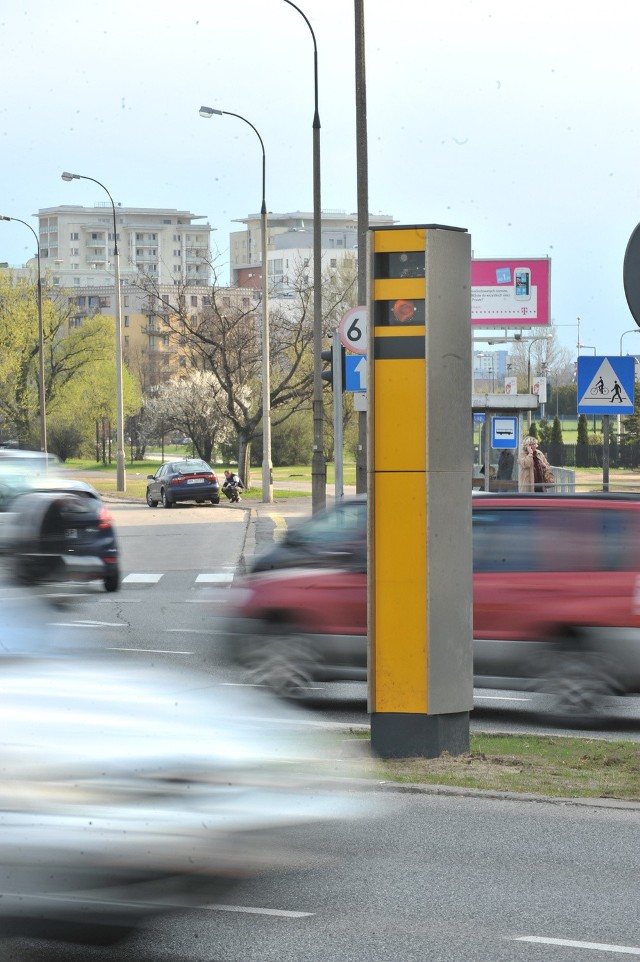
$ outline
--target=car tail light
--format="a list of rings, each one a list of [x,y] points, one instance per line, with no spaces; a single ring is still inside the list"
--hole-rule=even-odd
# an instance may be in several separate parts
[[[102,506],[99,514],[98,523],[98,528],[103,530],[111,527],[112,523],[112,516],[108,509],[104,506]]]
[[[214,473],[210,473],[205,476],[207,481],[216,482],[217,480],[217,475]]]

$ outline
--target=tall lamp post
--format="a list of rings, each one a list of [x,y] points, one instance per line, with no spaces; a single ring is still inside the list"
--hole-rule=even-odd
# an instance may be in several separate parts
[[[623,333],[620,338],[619,354],[622,356],[622,343],[624,336],[630,333],[640,333],[640,328],[633,328],[635,329],[630,329],[624,332]]]
[[[531,374],[531,349],[534,343],[542,340],[545,341],[549,339],[549,335],[545,335],[545,336],[534,338],[529,342],[528,349],[527,376],[527,391],[530,395],[532,393]]]
[[[118,492],[126,492],[126,485],[124,439],[123,382],[122,329],[120,272],[115,203],[109,191],[100,181],[88,176],[68,172],[64,172],[60,175],[64,181],[70,181],[76,179],[82,179],[90,181],[101,187],[107,194],[111,203],[113,216],[116,310],[115,326],[116,330],[116,390],[117,412],[116,441],[116,488]]]
[[[40,419],[40,443],[41,451],[47,453],[46,412],[45,381],[44,370],[44,339],[42,305],[42,289],[41,266],[40,245],[38,236],[30,224],[18,218],[1,215],[0,220],[7,221],[15,221],[24,225],[33,233],[37,247],[37,301],[39,348],[39,393]]]
[[[261,135],[253,124],[243,116],[235,113],[202,106],[199,111],[200,116],[207,118],[217,115],[225,115],[234,117],[246,123],[258,137],[262,151],[262,193],[261,216],[262,308],[262,396],[263,418],[262,499],[264,503],[272,503],[273,497],[271,442],[270,364],[269,329],[268,288],[268,259],[267,212],[265,190],[266,158],[264,145]]]
[[[314,513],[322,509],[326,503],[326,467],[323,451],[323,425],[324,419],[323,404],[322,359],[322,322],[321,205],[320,128],[318,86],[318,58],[316,38],[308,18],[298,6],[290,0],[283,0],[302,16],[311,33],[314,49],[314,107],[313,130],[313,202],[314,224],[313,235],[314,287],[313,388],[313,444],[312,467],[312,509]]]

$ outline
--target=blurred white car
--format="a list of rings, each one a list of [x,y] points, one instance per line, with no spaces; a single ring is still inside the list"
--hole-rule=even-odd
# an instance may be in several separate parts
[[[142,669],[131,661],[66,649],[64,637],[54,637],[46,627],[52,612],[33,597],[0,588],[0,771],[0,938],[18,935],[84,943],[115,942],[147,916],[216,899],[237,877],[298,863],[301,855],[292,851],[279,833],[295,825],[350,816],[350,803],[321,772],[317,727],[304,728],[305,715],[263,696],[222,686],[206,676]]]

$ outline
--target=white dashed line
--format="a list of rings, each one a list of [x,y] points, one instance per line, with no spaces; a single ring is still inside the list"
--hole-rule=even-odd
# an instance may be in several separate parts
[[[640,948],[617,945],[560,939],[531,936],[527,936],[514,939],[518,941],[549,945],[553,945],[607,952],[640,956]]]
[[[230,583],[233,579],[234,575],[231,573],[204,573],[198,575],[196,578],[196,583]]]
[[[221,911],[265,915],[287,918],[303,918],[312,916],[316,913],[284,910],[245,906],[239,906],[220,904],[211,904],[202,906],[202,908],[215,911]]]
[[[474,701],[480,700],[501,701],[506,701],[527,702],[532,700],[531,698],[525,697],[500,696],[496,695],[474,695]]]
[[[153,584],[158,583],[163,576],[163,573],[131,573],[125,577],[122,581],[123,584],[141,583]]]
[[[194,651],[188,651],[164,649],[155,649],[139,648],[125,647],[109,646],[107,650],[123,651],[127,652],[148,653],[176,654],[185,655],[193,655]]]

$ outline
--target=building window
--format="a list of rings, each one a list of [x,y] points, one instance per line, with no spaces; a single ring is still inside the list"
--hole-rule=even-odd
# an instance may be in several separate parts
[[[99,300],[99,304],[100,308],[110,308],[111,304],[111,298],[107,296],[108,297],[100,297]]]
[[[128,347],[129,343],[129,337],[130,336],[126,335],[124,337],[124,345]]]
[[[148,239],[152,241],[156,241],[157,239],[157,234],[155,233],[153,233],[148,235]]]
[[[129,307],[129,296],[127,295],[125,295],[123,299],[123,304],[125,307]]]
[[[79,256],[79,249],[77,248],[71,248],[70,251],[70,256]]]
[[[88,306],[91,310],[91,308],[96,308],[98,305],[98,298],[95,296],[88,296]]]
[[[162,339],[162,343],[164,347],[168,347],[169,345],[169,336],[167,335],[163,335]]]
[[[53,284],[55,285],[59,285],[60,283],[60,277],[58,276],[54,276],[53,279]]]
[[[128,315],[125,315],[124,318],[124,327],[127,328],[130,326],[130,320]]]
[[[303,265],[304,267],[308,267],[309,265],[309,258],[305,258],[304,261]]]
[[[171,220],[172,219],[163,219],[163,224],[168,225],[169,225],[172,223]]]
[[[182,238],[183,237],[179,234],[174,234],[173,237],[173,241],[176,242],[181,242]]]
[[[336,268],[337,266],[337,259],[333,258],[331,258],[330,261],[330,267],[332,268]]]
[[[249,309],[250,305],[250,301],[248,297],[243,297],[242,300],[242,305],[243,309]]]
[[[190,302],[191,300],[191,306],[193,307],[197,307],[198,305],[198,300],[196,295],[191,295]]]
[[[222,302],[223,300],[223,306],[225,307],[229,307],[231,306],[231,302],[229,297],[223,297]]]
[[[181,250],[179,249],[174,249],[173,254],[174,257],[176,257],[180,258],[181,256]]]
[[[73,241],[78,241],[79,239],[79,234],[75,232],[72,232],[70,235],[70,240]]]

